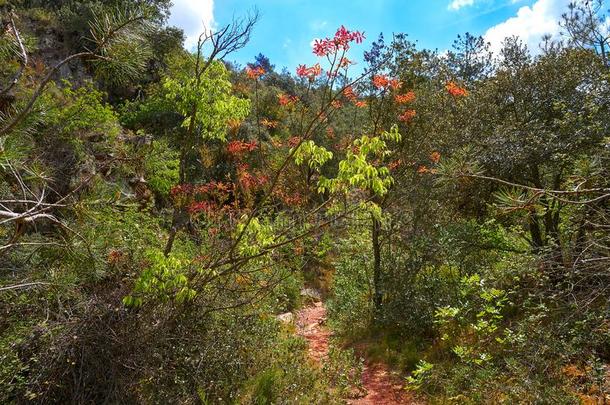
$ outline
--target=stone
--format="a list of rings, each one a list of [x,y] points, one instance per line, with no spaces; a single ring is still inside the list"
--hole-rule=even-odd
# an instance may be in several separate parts
[[[315,301],[321,301],[322,298],[320,293],[318,290],[311,288],[305,288],[301,290],[300,294],[301,296],[309,298]]]
[[[276,316],[276,319],[284,323],[292,323],[294,319],[294,317],[293,313],[289,312],[282,314]]]

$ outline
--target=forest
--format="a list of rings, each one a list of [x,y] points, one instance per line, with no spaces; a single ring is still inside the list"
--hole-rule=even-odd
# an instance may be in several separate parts
[[[530,49],[517,37],[507,37],[498,53],[481,37],[467,33],[458,36],[446,52],[421,48],[405,33],[379,35],[350,27],[333,27],[301,53],[316,56],[318,63],[283,70],[262,53],[242,67],[231,58],[254,38],[263,15],[256,9],[237,10],[232,22],[202,32],[192,50],[184,48],[185,32],[168,24],[171,0],[0,0],[0,404],[610,404],[610,13],[604,0],[577,0],[563,12],[561,41],[546,36],[537,50]]]

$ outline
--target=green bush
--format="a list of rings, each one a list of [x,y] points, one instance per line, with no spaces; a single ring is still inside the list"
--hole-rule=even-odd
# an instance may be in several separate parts
[[[367,330],[372,320],[373,313],[371,292],[372,284],[372,275],[370,271],[370,260],[366,252],[352,252],[341,255],[335,262],[335,270],[331,287],[332,293],[327,305],[331,326],[339,332],[348,336],[357,336]]]

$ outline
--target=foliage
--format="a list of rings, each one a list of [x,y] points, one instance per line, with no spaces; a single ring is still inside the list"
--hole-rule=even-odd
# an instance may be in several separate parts
[[[322,166],[333,157],[332,152],[328,151],[324,147],[315,145],[314,141],[310,140],[304,142],[299,146],[294,155],[295,162],[297,165],[301,165],[305,163],[311,168],[319,168]]]
[[[329,382],[336,391],[340,398],[344,398],[348,397],[354,393],[363,389],[362,384],[362,375],[364,364],[364,359],[356,357],[353,349],[342,349],[332,344],[329,349],[328,360],[324,365],[323,372]]]
[[[116,137],[120,131],[120,127],[116,124],[117,118],[115,111],[104,101],[105,94],[96,89],[91,81],[75,89],[68,81],[64,81],[61,88],[55,89],[57,98],[56,105],[46,113],[45,123],[51,127],[57,135],[68,136],[85,132],[102,134],[110,140]]]
[[[241,99],[231,95],[232,83],[228,80],[229,74],[222,62],[213,62],[208,69],[203,77],[199,78],[190,77],[186,75],[178,79],[166,78],[163,84],[168,99],[174,103],[176,111],[185,117],[182,126],[187,128],[191,124],[192,110],[196,111],[194,125],[201,128],[201,139],[213,140],[214,139],[225,140],[227,123],[231,120],[241,120],[248,114],[250,104],[248,100]]]
[[[352,147],[348,149],[345,159],[338,164],[339,169],[337,178],[332,179],[328,179],[324,177],[320,178],[318,189],[322,192],[347,192],[350,186],[370,191],[375,194],[381,196],[387,193],[389,187],[392,183],[392,179],[388,167],[376,167],[367,161],[369,155],[380,158],[390,153],[389,152],[386,140],[391,140],[395,142],[400,141],[401,137],[396,126],[389,132],[384,132],[381,136],[371,137],[365,135],[354,141]]]
[[[167,198],[172,188],[179,180],[179,158],[178,153],[170,148],[166,141],[153,142],[151,153],[147,153],[144,157],[144,170],[149,184],[152,189],[161,196]]]
[[[134,294],[149,295],[160,301],[174,300],[178,303],[192,300],[196,296],[196,291],[189,287],[188,280],[186,276],[188,269],[188,263],[175,257],[165,257],[162,252],[156,251],[152,251],[147,254],[147,261],[150,263],[148,268],[140,275],[134,287]],[[142,305],[142,298],[136,297],[128,296],[122,301],[129,306],[138,306]]]
[[[349,237],[342,239],[336,248],[345,253],[334,263],[335,271],[332,283],[333,294],[328,304],[329,317],[334,328],[346,336],[356,337],[366,331],[372,318],[372,307],[370,301],[371,297],[372,279],[370,272],[370,260],[368,252],[363,252],[358,247],[363,245],[366,240],[367,232],[357,231],[357,228],[349,232]]]

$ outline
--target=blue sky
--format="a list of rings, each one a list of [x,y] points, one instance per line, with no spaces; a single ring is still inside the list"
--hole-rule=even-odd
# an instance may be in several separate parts
[[[215,27],[222,26],[230,22],[232,17],[243,15],[255,6],[262,15],[250,42],[245,48],[228,58],[243,64],[251,61],[260,52],[268,56],[278,70],[285,66],[292,70],[300,63],[311,64],[317,60],[311,52],[311,43],[314,38],[332,36],[337,28],[343,24],[349,29],[365,31],[367,39],[363,44],[353,48],[351,57],[357,61],[381,31],[388,39],[393,32],[405,32],[422,47],[443,51],[450,48],[452,42],[459,33],[469,32],[476,35],[483,35],[492,44],[492,48],[497,50],[503,38],[509,35],[518,35],[535,51],[541,36],[547,33],[558,37],[560,30],[558,23],[561,13],[565,11],[569,0],[430,0],[426,1],[406,0],[175,0],[170,24],[183,28],[188,37],[187,46],[191,46],[203,25]]]

